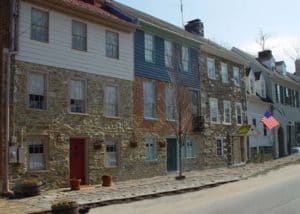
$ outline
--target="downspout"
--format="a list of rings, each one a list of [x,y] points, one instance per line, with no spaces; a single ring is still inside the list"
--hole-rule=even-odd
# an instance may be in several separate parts
[[[10,121],[11,119],[10,114],[10,110],[11,98],[10,100],[11,92],[11,72],[13,71],[12,66],[12,57],[16,55],[17,54],[16,49],[16,39],[17,41],[16,32],[16,21],[18,14],[18,9],[17,0],[11,0],[10,3],[11,8],[10,19],[10,34],[11,32],[10,41],[10,46],[9,51],[5,50],[4,51],[4,59],[6,55],[6,82],[5,105],[5,112],[6,116],[5,125],[5,130],[6,136],[5,134],[4,149],[4,156],[3,158],[4,162],[3,167],[4,165],[3,172],[3,194],[8,196],[12,195],[12,193],[9,186],[9,154],[10,132]],[[3,67],[5,68],[5,63]]]

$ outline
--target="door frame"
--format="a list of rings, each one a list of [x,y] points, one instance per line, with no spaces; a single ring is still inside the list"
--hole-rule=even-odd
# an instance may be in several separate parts
[[[166,143],[168,139],[175,140],[176,140],[176,148],[177,152],[176,152],[177,154],[176,155],[177,169],[173,171],[168,171],[168,149],[166,145],[166,158],[165,160],[166,166],[165,170],[167,174],[170,174],[179,172],[179,160],[180,162],[179,157],[179,143],[177,138],[175,137],[177,136],[168,136],[170,137],[165,137]]]
[[[90,139],[90,137],[84,136],[71,136],[73,137],[69,137],[69,151],[68,149],[69,153],[69,179],[70,177],[70,170],[71,172],[70,165],[70,144],[72,139],[80,139],[84,140],[84,150],[85,148],[84,156],[84,160],[85,162],[84,167],[85,183],[83,184],[89,184],[89,180],[88,165],[88,146]]]

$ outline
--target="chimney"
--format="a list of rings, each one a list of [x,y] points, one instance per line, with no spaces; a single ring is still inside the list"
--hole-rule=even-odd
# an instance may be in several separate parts
[[[272,56],[272,51],[270,50],[265,50],[263,51],[262,51],[258,53],[259,59],[260,60],[270,59]]]
[[[296,59],[295,64],[295,72],[296,70],[295,75],[300,76],[300,59]]]
[[[190,21],[185,25],[185,30],[191,33],[199,36],[204,37],[204,26],[203,22],[199,19],[195,19]]]

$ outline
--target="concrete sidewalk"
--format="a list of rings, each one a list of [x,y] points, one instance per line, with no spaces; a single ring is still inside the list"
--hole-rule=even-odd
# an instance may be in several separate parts
[[[92,207],[105,205],[113,203],[120,203],[132,200],[138,200],[151,197],[158,197],[163,195],[174,194],[187,191],[193,191],[218,185],[225,183],[249,178],[249,177],[258,175],[283,166],[294,163],[300,163],[300,154],[291,156],[258,164],[253,164],[253,163],[238,167],[228,168],[221,168],[187,172],[185,174],[187,179],[180,181],[173,179],[177,174],[172,174],[165,176],[121,182],[114,183],[112,187],[103,187],[99,185],[84,187],[79,191],[69,191],[69,189],[60,189],[42,192],[42,195],[35,197],[14,200],[0,199],[0,213],[24,213],[45,212],[49,211],[53,201],[58,198],[68,198],[76,201],[82,206]]]

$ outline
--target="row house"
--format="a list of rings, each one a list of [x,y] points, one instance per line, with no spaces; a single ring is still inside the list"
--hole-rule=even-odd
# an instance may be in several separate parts
[[[273,132],[269,130],[266,126],[261,123],[261,120],[266,111],[271,112],[272,101],[267,94],[267,86],[266,81],[268,80],[269,70],[261,64],[252,56],[245,52],[237,48],[234,48],[231,50],[247,61],[246,70],[246,86],[247,110],[248,124],[250,124],[258,129],[258,134],[255,136],[249,136],[248,143],[248,148],[249,158],[253,159],[257,157],[257,154],[261,153],[268,154],[271,158],[273,155],[273,143],[274,137]]]
[[[200,73],[201,111],[205,119],[205,127],[202,133],[202,139],[204,163],[206,167],[217,166],[223,166],[229,164],[239,164],[244,163],[248,160],[246,134],[241,136],[237,134],[238,130],[242,128],[246,123],[246,111],[245,82],[244,80],[245,72],[244,66],[245,61],[236,54],[205,38],[201,37],[203,44],[201,47],[200,62]],[[195,23],[189,23],[191,25]]]
[[[107,7],[135,18],[138,22],[138,28],[135,33],[135,79],[133,85],[134,112],[133,116],[134,122],[135,137],[138,143],[137,150],[138,154],[135,167],[137,171],[136,176],[153,176],[179,170],[179,146],[178,133],[175,128],[178,124],[179,117],[181,111],[178,105],[178,101],[184,98],[179,96],[178,90],[186,91],[181,94],[188,96],[191,104],[189,115],[185,117],[197,117],[199,114],[199,95],[200,85],[198,61],[199,55],[199,42],[193,38],[193,35],[178,27],[172,25],[161,20],[116,2],[107,3]],[[197,169],[202,166],[198,133],[193,132],[192,125],[193,119],[187,121],[186,128],[189,129],[182,145],[182,154],[184,170]],[[161,146],[161,144],[166,144],[166,146]]]
[[[11,107],[9,137],[2,139],[2,145],[9,145],[9,180],[14,183],[22,179],[34,176],[43,181],[46,185],[54,187],[69,186],[69,178],[80,178],[83,184],[90,183],[100,183],[102,174],[110,174],[117,178],[128,170],[125,166],[130,159],[128,158],[131,150],[129,146],[133,126],[132,115],[133,110],[132,93],[132,83],[134,78],[133,49],[133,41],[136,24],[124,21],[102,9],[101,2],[73,0],[51,0],[47,1],[27,0],[18,0],[12,6],[15,18],[11,24],[17,27],[12,31],[15,47],[10,49],[13,65],[5,71],[10,73],[12,82],[10,103]],[[7,172],[2,172],[3,182],[7,183]],[[8,57],[3,64],[7,65]],[[4,20],[10,20],[9,16]]]
[[[271,142],[268,144],[273,147],[273,153],[274,157],[280,157],[291,154],[291,149],[296,143],[296,138],[298,130],[298,125],[300,120],[299,111],[299,83],[290,77],[286,69],[286,64],[282,61],[277,63],[270,50],[266,50],[258,53],[257,58],[246,53],[238,52],[245,56],[251,64],[250,69],[257,65],[264,76],[264,84],[259,87],[261,88],[265,87],[265,96],[271,103],[270,109],[274,117],[279,121],[280,125],[272,130],[272,132],[268,135],[271,136]],[[263,146],[264,142],[259,141],[256,143]],[[255,74],[259,76],[259,73]]]

